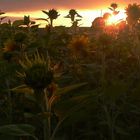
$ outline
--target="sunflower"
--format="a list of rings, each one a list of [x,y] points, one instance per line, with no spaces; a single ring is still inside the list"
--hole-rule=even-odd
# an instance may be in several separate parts
[[[12,58],[13,60],[14,54],[13,52],[19,49],[19,47],[16,43],[16,42],[11,39],[9,39],[4,43],[3,54],[3,58],[8,61],[11,61]]]
[[[3,51],[6,52],[11,52],[17,49],[18,47],[18,46],[15,41],[14,41],[11,39],[7,40],[4,44],[4,46]]]
[[[69,45],[68,46],[71,51],[73,55],[78,56],[76,55],[81,56],[85,56],[85,55],[87,52],[87,48],[89,41],[88,37],[84,36],[75,36],[77,37],[73,37]]]
[[[25,55],[25,59],[19,62],[23,69],[23,72],[22,73],[18,72],[19,77],[22,78],[23,82],[29,87],[35,90],[40,90],[40,91],[45,89],[46,88],[52,83],[53,79],[53,72],[50,66],[50,62],[49,60],[45,60],[42,56],[40,56],[38,52],[34,55],[34,56],[30,58],[29,56]]]

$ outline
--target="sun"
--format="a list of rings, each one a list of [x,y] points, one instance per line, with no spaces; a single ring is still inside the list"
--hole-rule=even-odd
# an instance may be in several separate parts
[[[112,25],[117,24],[118,20],[116,17],[117,16],[111,15],[107,20],[106,25]]]
[[[119,14],[115,15],[111,15],[108,19],[106,23],[106,25],[115,25],[122,21],[122,20],[126,20],[126,16],[125,12],[120,12]]]

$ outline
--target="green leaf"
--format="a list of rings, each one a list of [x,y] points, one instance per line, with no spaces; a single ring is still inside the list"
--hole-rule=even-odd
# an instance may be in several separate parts
[[[46,18],[38,18],[35,20],[43,20],[49,22]]]
[[[46,11],[43,10],[41,11],[47,15],[50,14]]]
[[[33,25],[32,24],[31,29],[37,29],[38,28],[40,24],[36,24],[38,25]]]
[[[34,134],[35,128],[33,126],[26,124],[16,124],[18,125],[14,124],[10,124],[12,125],[5,125],[0,127],[0,133],[2,134],[16,136],[31,136],[32,137],[36,140],[38,139],[34,136]]]
[[[86,83],[79,83],[81,84],[76,84],[72,85],[62,88],[61,88],[57,91],[55,95],[62,95],[69,92],[73,90],[75,90],[88,84]]]
[[[37,101],[34,95],[32,94],[27,94],[29,93],[25,94],[25,98],[31,101],[36,103]]]
[[[129,135],[129,133],[127,132],[122,128],[116,126],[115,129],[117,133],[124,135]]]
[[[70,15],[68,15],[63,18],[71,18]]]
[[[33,24],[37,23],[34,21],[29,22],[32,24]]]
[[[37,116],[42,120],[49,119],[47,118],[53,115],[51,112],[44,112],[42,113],[38,113]]]
[[[66,99],[60,100],[59,101],[59,102],[55,104],[54,109],[55,114],[61,119],[62,118],[65,116],[75,115],[74,114],[74,112],[81,108],[86,106],[86,103],[87,105],[90,101],[88,100],[93,97],[89,95],[82,95],[80,96],[72,97],[72,98],[65,100]]]
[[[115,11],[113,9],[109,7],[110,10],[113,11]]]
[[[22,93],[33,94],[33,90],[25,85],[21,85],[21,86],[16,87],[10,90],[16,93]]]
[[[26,113],[25,111],[24,116],[26,118],[31,118],[35,117],[35,115],[31,113]]]
[[[22,20],[17,20],[13,22],[13,26],[15,27],[18,27],[24,24],[24,21]]]

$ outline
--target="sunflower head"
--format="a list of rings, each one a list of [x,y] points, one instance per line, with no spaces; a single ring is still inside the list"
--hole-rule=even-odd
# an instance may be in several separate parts
[[[20,63],[24,71],[25,72],[21,73],[18,72],[19,77],[21,77],[22,78],[24,83],[28,86],[35,90],[44,90],[46,88],[52,83],[53,79],[53,72],[50,67],[49,62],[49,60],[46,60],[37,53],[36,55],[35,53],[34,57],[31,57],[31,58],[26,55],[25,58],[25,60],[20,61]]]
[[[18,44],[17,46],[16,42],[11,39],[7,40],[4,44],[4,46],[3,51],[6,52],[11,52],[17,49],[18,49]]]
[[[8,60],[6,61],[11,61],[13,57],[14,57],[13,52],[19,49],[19,47],[16,43],[16,42],[11,39],[9,39],[4,43],[3,52],[3,59]]]
[[[73,37],[69,45],[68,46],[73,54],[76,55],[84,55],[86,52],[89,41],[88,37],[84,36],[76,36],[78,37]]]

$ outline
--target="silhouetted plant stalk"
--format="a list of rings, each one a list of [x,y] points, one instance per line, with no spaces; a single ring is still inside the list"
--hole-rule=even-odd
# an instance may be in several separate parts
[[[116,116],[117,114],[118,115],[116,112],[116,115],[115,116],[113,114],[112,108],[110,112],[109,109],[106,107],[108,106],[105,106],[103,107],[107,121],[108,127],[109,129],[109,133],[111,140],[115,140],[115,138],[114,131],[116,118],[117,116]]]
[[[18,72],[19,77],[22,78],[23,82],[29,87],[33,89],[35,98],[36,98],[37,104],[40,106],[41,110],[41,114],[46,117],[43,121],[43,135],[44,135],[43,139],[46,140],[54,140],[54,138],[58,130],[63,122],[71,113],[66,113],[63,117],[63,118],[59,120],[54,129],[52,129],[52,105],[54,105],[54,102],[60,97],[63,92],[63,91],[59,92],[61,93],[56,94],[57,85],[54,82],[54,72],[52,68],[51,69],[50,60],[48,56],[47,60],[43,57],[37,52],[34,56],[32,59],[32,57],[30,58],[27,56],[25,56],[25,59],[19,62],[21,65],[23,69],[23,72]],[[70,89],[75,89],[84,85],[85,85],[85,83],[81,83],[83,84],[75,85],[72,87],[68,87],[68,91],[72,90]],[[79,109],[79,106],[72,108],[72,111],[75,110]],[[67,88],[63,90],[65,91],[64,92],[67,92]]]
[[[43,135],[44,139],[45,140],[49,140],[51,135],[51,123],[50,116],[49,111],[50,113],[48,102],[49,104],[48,99],[48,98],[46,94],[48,94],[43,90],[34,89],[34,92],[37,102],[41,109],[42,115],[46,115],[45,114],[47,115],[47,120],[46,117],[43,121],[43,131],[44,137]]]
[[[106,71],[106,61],[105,63],[106,59],[105,53],[106,52],[102,51],[102,72],[101,73],[102,77],[101,75],[102,79],[101,82],[102,80],[102,89],[104,93],[105,87],[106,83],[105,85],[106,81],[105,77]],[[103,48],[105,48],[104,45]]]
[[[12,102],[12,97],[11,99],[12,95],[11,97],[10,84],[9,86],[10,82],[9,84],[9,79],[6,79],[6,84],[8,92],[8,96],[9,110],[8,116],[9,120],[9,124],[12,123],[12,117],[13,119],[12,114],[13,107]]]
[[[53,72],[50,67],[49,60],[46,61],[42,56],[40,56],[38,52],[36,53],[38,54],[34,55],[34,60],[33,58],[29,59],[28,56],[25,56],[25,60],[20,61],[20,63],[24,70],[24,73],[19,73],[19,76],[24,79],[23,80],[26,85],[30,87],[34,90],[34,94],[36,99],[37,100],[39,105],[41,108],[42,115],[47,114],[47,119],[43,120],[44,128],[44,140],[46,140],[50,138],[51,132],[51,120],[50,116],[51,106],[49,106],[49,102],[48,93],[46,93],[44,92],[45,88],[46,88],[52,83],[53,77]]]
[[[48,140],[46,139],[50,140],[51,132],[51,109],[49,105],[49,100],[47,96],[48,96],[48,93],[42,90],[39,90],[35,91],[36,96],[38,93],[40,96],[39,98],[37,95],[37,100],[40,102],[38,102],[40,105],[42,112],[43,116],[45,114],[47,114],[47,119],[44,119],[43,122],[44,128],[43,126],[44,136],[44,140]]]
[[[106,77],[105,79],[106,71],[106,49],[109,44],[110,41],[108,37],[110,37],[105,33],[104,33],[100,35],[99,40],[100,45],[101,49],[101,67],[102,65],[101,74],[101,80],[102,90],[103,94],[104,94],[106,83]]]
[[[81,25],[78,25],[78,22],[81,21],[82,16],[74,9],[70,9],[69,12],[69,14],[63,18],[70,18],[71,20],[72,26],[71,27],[73,30],[73,34],[76,34],[77,30],[77,28]],[[80,19],[76,19],[76,17],[78,18]]]

